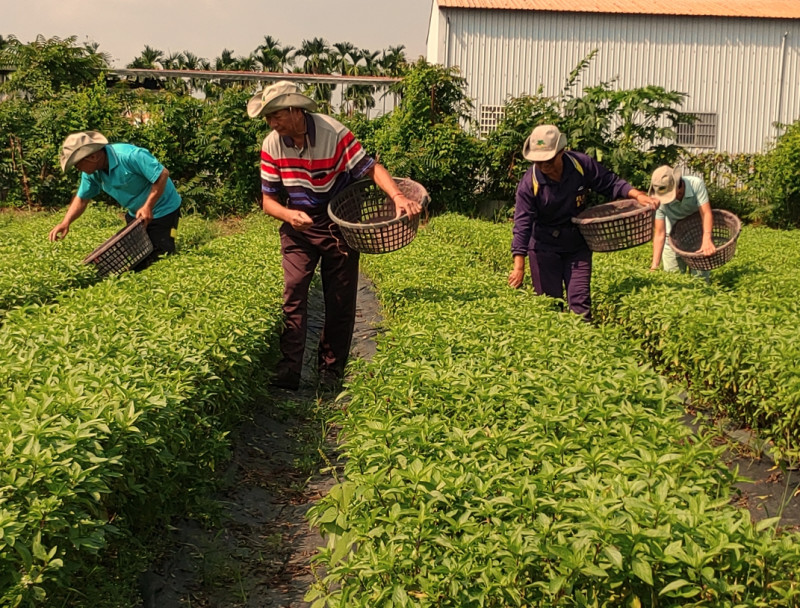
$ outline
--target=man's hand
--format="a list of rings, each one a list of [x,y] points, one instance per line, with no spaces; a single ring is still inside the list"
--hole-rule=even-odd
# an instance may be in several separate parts
[[[401,193],[394,195],[393,199],[396,209],[396,218],[404,214],[405,214],[412,218],[418,216],[422,210],[422,206],[417,202],[408,198]]]
[[[508,276],[508,282],[509,286],[516,289],[521,287],[524,279],[525,263],[525,256],[519,255],[514,255],[513,260],[513,267]]]
[[[67,234],[69,230],[69,223],[61,222],[50,231],[49,236],[49,240],[52,242],[60,240],[64,238]]]
[[[717,249],[710,238],[704,238],[702,242],[701,248],[700,250],[703,255],[709,256],[715,253]]]
[[[304,231],[311,227],[313,223],[313,221],[305,212],[297,210],[290,210],[286,221],[296,230],[300,232]]]
[[[142,220],[146,226],[150,221],[152,221],[153,217],[152,209],[149,206],[145,205],[137,210],[135,217]]]
[[[658,209],[660,202],[658,199],[654,198],[643,192],[639,191],[634,197],[638,202],[642,204],[647,205],[654,209]]]
[[[523,283],[524,277],[524,269],[517,269],[515,268],[509,273],[508,278],[508,282],[509,286],[516,289],[521,287]]]

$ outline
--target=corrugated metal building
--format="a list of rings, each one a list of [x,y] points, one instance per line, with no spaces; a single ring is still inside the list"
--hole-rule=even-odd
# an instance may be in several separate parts
[[[648,0],[433,0],[428,37],[427,61],[460,68],[468,83],[468,95],[475,100],[476,114],[483,131],[491,129],[509,98],[534,93],[542,84],[545,96],[559,95],[571,70],[594,49],[600,50],[580,80],[588,87],[613,80],[617,89],[655,85],[689,94],[682,109],[701,118],[695,125],[681,125],[678,142],[697,151],[758,152],[779,133],[773,123],[790,123],[800,118],[800,0],[673,0],[661,4]]]

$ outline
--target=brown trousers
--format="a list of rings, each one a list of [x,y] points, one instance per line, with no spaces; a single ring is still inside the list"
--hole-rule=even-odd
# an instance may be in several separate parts
[[[347,245],[337,225],[331,221],[326,214],[312,215],[314,222],[312,227],[302,232],[294,230],[287,222],[280,227],[282,262],[284,274],[284,297],[283,312],[285,325],[280,340],[282,358],[278,369],[301,374],[306,337],[309,287],[317,265],[321,260],[321,274],[325,308],[325,320],[318,350],[317,365],[320,372],[328,371],[342,376],[349,353],[355,321],[358,280],[359,254]]]

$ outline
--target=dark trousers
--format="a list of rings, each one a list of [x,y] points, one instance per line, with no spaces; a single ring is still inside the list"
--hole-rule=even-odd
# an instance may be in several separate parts
[[[180,214],[180,207],[174,211],[164,216],[151,220],[146,227],[146,232],[153,245],[153,252],[136,265],[133,269],[135,271],[140,271],[148,267],[162,255],[171,255],[175,253],[175,233],[177,230]],[[135,216],[127,213],[125,217],[127,225],[135,220]]]
[[[590,284],[592,265],[592,252],[587,248],[575,252],[529,251],[529,259],[535,292],[539,295],[546,295],[554,298],[563,299],[566,288],[568,308],[573,312],[583,316],[586,321],[591,321],[591,301]]]
[[[285,325],[280,340],[282,360],[279,364],[279,371],[301,374],[306,337],[309,287],[317,264],[321,261],[321,273],[325,310],[325,319],[318,349],[317,363],[319,371],[343,375],[350,348],[355,320],[358,279],[359,253],[349,247],[344,240],[337,226],[326,217],[316,217],[313,227],[300,233],[285,222],[280,229],[282,261],[284,276],[284,297],[283,312]]]

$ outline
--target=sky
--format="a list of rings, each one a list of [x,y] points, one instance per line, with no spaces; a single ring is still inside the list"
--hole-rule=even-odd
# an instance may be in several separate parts
[[[284,45],[299,47],[303,40],[321,37],[329,43],[346,42],[375,52],[403,44],[409,61],[425,54],[427,31],[432,0],[242,0],[0,0],[0,36],[13,35],[27,43],[40,34],[48,38],[75,35],[78,43],[97,42],[100,51],[110,54],[113,67],[122,68],[138,56],[145,45],[164,51],[166,55],[186,50],[212,61],[227,47],[237,56],[250,54],[268,34]]]

